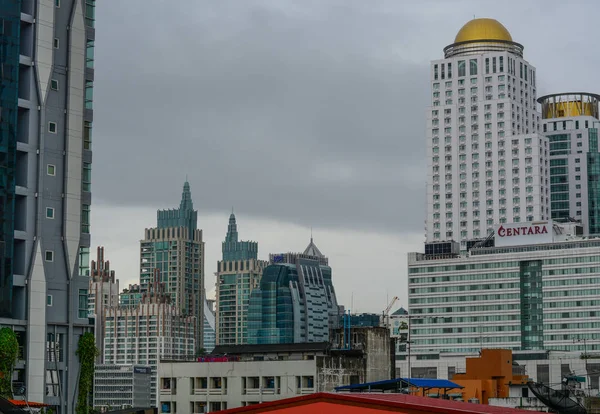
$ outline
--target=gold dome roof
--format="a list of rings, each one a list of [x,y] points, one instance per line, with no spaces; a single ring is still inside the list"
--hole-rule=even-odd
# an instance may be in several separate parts
[[[477,19],[474,19],[465,24],[459,31],[455,38],[454,43],[483,40],[496,40],[512,42],[512,38],[509,32],[501,23],[494,19],[486,18],[481,18]]]

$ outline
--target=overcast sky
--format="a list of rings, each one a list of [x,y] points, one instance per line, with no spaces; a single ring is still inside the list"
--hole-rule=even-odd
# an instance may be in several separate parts
[[[571,91],[600,92],[597,72],[600,56],[594,48],[600,3],[593,1],[502,1],[483,1],[283,0],[130,0],[97,2],[94,108],[92,244],[103,245],[122,286],[138,281],[139,243],[145,227],[156,226],[156,209],[177,207],[187,174],[206,243],[206,290],[214,292],[214,276],[232,205],[235,209],[241,238],[259,241],[259,256],[266,259],[269,252],[300,251],[308,245],[312,226],[316,245],[329,257],[339,302],[356,311],[381,312],[396,294],[407,307],[406,251],[421,251],[424,234],[425,162],[424,127],[429,95],[429,61],[443,57],[443,48],[452,42],[460,27],[474,16],[495,18],[506,26],[515,41],[525,45],[524,56],[537,68],[538,94]]]

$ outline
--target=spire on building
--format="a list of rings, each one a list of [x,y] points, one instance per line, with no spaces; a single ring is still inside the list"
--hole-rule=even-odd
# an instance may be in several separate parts
[[[225,242],[237,242],[238,240],[238,236],[236,220],[235,216],[232,208],[232,212],[229,218],[229,222],[228,229]]]
[[[309,245],[307,247],[303,253],[303,254],[307,255],[316,256],[314,257],[324,258],[325,256],[323,255],[315,244],[313,240],[312,233],[312,227],[311,229],[311,236]]]
[[[184,184],[180,206],[178,209],[159,210],[157,213],[157,228],[184,227],[188,229],[189,237],[193,238],[194,233],[197,228],[197,211],[194,210],[189,182],[186,180]]]
[[[183,211],[193,211],[193,203],[191,197],[191,192],[189,182],[186,180],[184,184],[181,202],[180,205],[180,210]]]

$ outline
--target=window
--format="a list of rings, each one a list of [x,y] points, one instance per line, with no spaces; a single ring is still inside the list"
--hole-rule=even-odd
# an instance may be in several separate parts
[[[85,20],[86,26],[90,27],[94,27],[95,19],[95,0],[85,0],[85,6],[86,4],[85,13]]]
[[[466,65],[464,60],[460,61],[458,61],[458,75],[459,77],[463,77],[466,76]]]
[[[90,205],[84,204],[82,204],[81,225],[81,232],[84,233],[89,234],[90,230]]]
[[[52,295],[47,295],[47,306],[52,306],[53,304],[53,299]]]
[[[58,38],[54,38],[53,41],[53,45],[54,49],[59,49],[59,40]]]
[[[92,138],[92,122],[86,121],[84,121],[83,142],[83,148],[86,150],[91,150]]]
[[[83,192],[84,191],[89,192],[91,191],[91,163],[85,163],[84,161],[83,166],[82,187]]]
[[[90,80],[86,80],[85,85],[85,108],[88,109],[93,109],[93,81]]]
[[[56,8],[60,7],[60,0],[55,0],[55,7],[58,7]]]
[[[54,252],[50,250],[46,250],[45,253],[45,261],[49,262],[53,262],[54,256]]]
[[[89,38],[86,42],[86,67],[91,68],[95,67],[94,66],[94,40],[89,40]]]
[[[51,89],[57,91],[58,89],[58,80],[54,79],[51,79]]]
[[[470,65],[470,76],[477,75],[477,59],[470,59],[469,63]]]
[[[47,175],[51,176],[55,176],[55,169],[56,169],[55,165],[49,164],[47,166]]]
[[[78,315],[79,319],[83,319],[87,318],[88,312],[88,290],[86,289],[79,289],[78,313]]]
[[[49,122],[48,125],[48,132],[56,134],[57,132],[57,124],[54,122]]]
[[[50,219],[54,219],[55,215],[55,211],[54,208],[48,207],[46,209],[46,218]]]

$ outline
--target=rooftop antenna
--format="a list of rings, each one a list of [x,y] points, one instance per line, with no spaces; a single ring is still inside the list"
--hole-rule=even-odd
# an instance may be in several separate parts
[[[311,225],[310,229],[311,233],[311,237],[310,239],[312,243],[313,241],[313,229]]]

